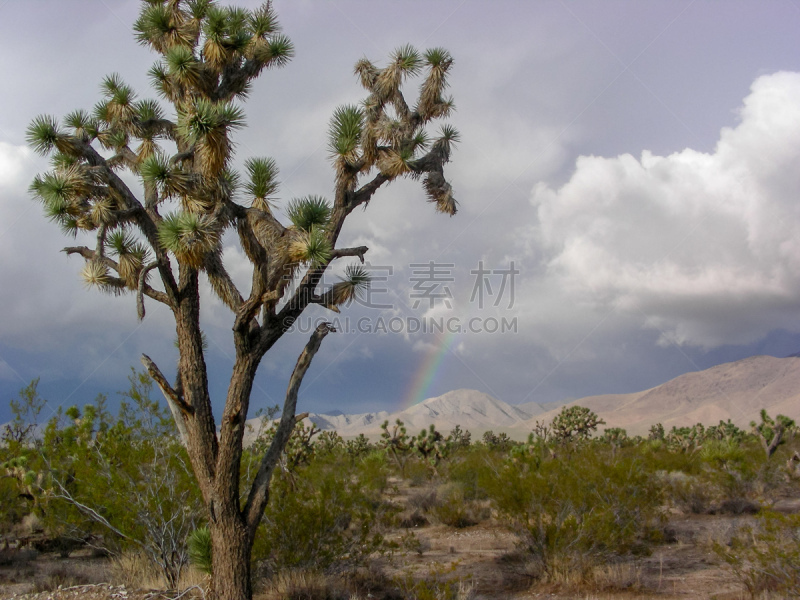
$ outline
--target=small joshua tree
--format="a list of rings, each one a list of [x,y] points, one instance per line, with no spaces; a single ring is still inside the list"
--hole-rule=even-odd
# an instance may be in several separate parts
[[[381,426],[382,431],[379,445],[393,460],[404,478],[406,471],[406,465],[412,453],[414,440],[408,435],[407,430],[403,422],[398,418],[394,424],[390,429],[388,420],[384,421]]]
[[[778,415],[774,420],[769,416],[766,409],[762,409],[760,415],[761,419],[761,423],[751,422],[751,428],[753,432],[759,439],[765,452],[767,459],[771,458],[775,453],[780,445],[786,442],[786,438],[793,432],[796,423],[791,419],[783,415]]]
[[[648,440],[659,440],[663,441],[665,438],[665,429],[662,423],[657,423],[649,428]]]
[[[606,423],[601,419],[592,411],[586,407],[576,406],[564,407],[561,412],[554,418],[551,427],[551,434],[552,438],[563,444],[573,441],[588,440],[597,429],[598,425]]]
[[[438,473],[437,468],[441,461],[446,459],[449,455],[453,447],[453,442],[451,437],[446,438],[436,429],[434,424],[431,424],[427,430],[423,429],[418,436],[415,436],[412,440],[413,449],[431,469],[434,474]]]
[[[285,207],[290,223],[281,222],[275,212],[275,195],[279,187],[277,163],[269,157],[247,159],[242,179],[233,169],[233,132],[244,125],[244,112],[235,102],[245,99],[254,79],[266,69],[285,65],[294,53],[291,41],[280,32],[277,17],[269,2],[254,10],[221,7],[211,0],[146,0],[134,27],[137,40],[160,56],[148,73],[162,101],[140,99],[118,74],[106,77],[101,86],[101,100],[92,111],[76,110],[60,121],[50,116],[37,116],[28,129],[28,142],[38,152],[52,156],[52,170],[36,177],[31,188],[49,216],[69,235],[92,232],[95,245],[66,247],[64,252],[84,258],[83,279],[103,292],[134,294],[140,319],[145,317],[145,298],[165,306],[174,316],[179,350],[178,373],[172,383],[146,355],[141,360],[166,397],[187,450],[205,504],[213,548],[212,585],[217,598],[243,600],[251,597],[250,559],[255,533],[268,501],[271,477],[294,426],[298,389],[323,339],[334,329],[325,323],[314,330],[292,373],[276,433],[240,503],[240,461],[252,386],[260,362],[309,305],[335,309],[353,299],[369,285],[369,275],[361,264],[348,265],[344,279],[325,291],[319,289],[322,276],[333,262],[350,256],[363,260],[368,248],[336,246],[346,218],[357,208],[366,206],[381,187],[403,176],[421,180],[427,196],[439,212],[455,215],[457,205],[443,171],[458,133],[446,124],[433,137],[425,129],[432,121],[449,116],[454,104],[445,94],[452,59],[446,49],[432,49],[422,53],[407,45],[394,52],[384,68],[362,58],[354,69],[367,94],[362,104],[336,108],[331,119],[329,149],[334,171],[331,201],[315,195],[294,199]],[[203,276],[230,311],[236,356],[221,418],[214,420],[200,324],[200,281]],[[221,240],[226,230],[234,231],[253,271],[249,291],[240,291],[226,270]],[[408,76],[422,76],[417,101],[408,103],[402,88]],[[125,170],[142,184],[138,190],[119,175]]]

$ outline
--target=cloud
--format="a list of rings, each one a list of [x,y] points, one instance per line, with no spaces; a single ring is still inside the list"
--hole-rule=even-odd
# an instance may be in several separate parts
[[[16,188],[24,178],[25,171],[28,164],[31,159],[31,151],[27,148],[23,146],[18,146],[0,141],[0,189]]]
[[[703,153],[688,149],[663,157],[645,150],[638,159],[628,153],[612,158],[580,156],[570,180],[557,190],[540,183],[534,189],[532,199],[538,218],[528,237],[529,247],[537,249],[547,269],[547,278],[581,303],[596,307],[609,307],[641,319],[644,325],[661,331],[661,343],[674,342],[705,347],[752,342],[777,327],[800,331],[797,313],[800,304],[800,207],[797,202],[800,174],[800,73],[782,72],[757,78],[739,112],[739,125],[722,129],[714,153]]]

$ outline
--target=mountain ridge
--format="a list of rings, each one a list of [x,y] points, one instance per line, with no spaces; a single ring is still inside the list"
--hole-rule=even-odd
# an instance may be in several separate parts
[[[589,396],[564,403],[541,405],[535,402],[513,405],[476,390],[454,390],[398,411],[382,411],[354,414],[330,414],[312,413],[305,420],[323,430],[334,430],[344,437],[354,437],[363,434],[375,439],[380,435],[382,422],[402,420],[411,435],[432,425],[445,434],[457,425],[477,436],[488,430],[504,432],[517,439],[525,439],[538,421],[548,423],[566,406],[580,405],[591,409],[607,423],[600,428],[622,427],[631,435],[646,434],[650,426],[660,422],[668,429],[674,426],[688,426],[699,422],[710,425],[730,419],[740,427],[746,428],[751,420],[757,420],[760,410],[764,408],[773,415],[780,413],[800,421],[800,357],[793,356],[782,358],[758,355],[696,371],[685,373],[659,385],[638,392]]]

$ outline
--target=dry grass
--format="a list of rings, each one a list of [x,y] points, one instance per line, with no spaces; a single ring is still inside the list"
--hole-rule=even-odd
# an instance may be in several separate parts
[[[127,552],[111,559],[109,567],[109,578],[112,583],[121,584],[134,589],[164,589],[166,585],[164,578],[159,568],[149,561],[143,553]],[[208,588],[209,577],[192,566],[188,566],[182,570],[178,587],[181,591],[191,587]]]
[[[127,552],[110,560],[109,573],[112,582],[139,589],[160,589],[164,587],[164,580],[159,570],[142,553]]]
[[[266,587],[255,596],[259,600],[337,600],[342,599],[347,600],[349,596],[346,591],[340,589],[338,582],[318,572],[304,571],[288,571],[277,574],[266,583]]]
[[[594,568],[591,574],[592,583],[596,589],[607,591],[615,591],[626,590],[637,591],[642,589],[642,572],[639,565],[628,563],[602,565]]]

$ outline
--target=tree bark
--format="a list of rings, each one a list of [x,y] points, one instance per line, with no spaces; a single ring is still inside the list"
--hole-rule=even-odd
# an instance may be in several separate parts
[[[251,554],[252,540],[247,528],[240,516],[232,514],[226,510],[221,510],[219,514],[215,514],[209,524],[212,540],[213,553],[212,558],[212,597],[216,600],[248,600],[252,598],[251,575]],[[212,515],[215,510],[212,504]]]

